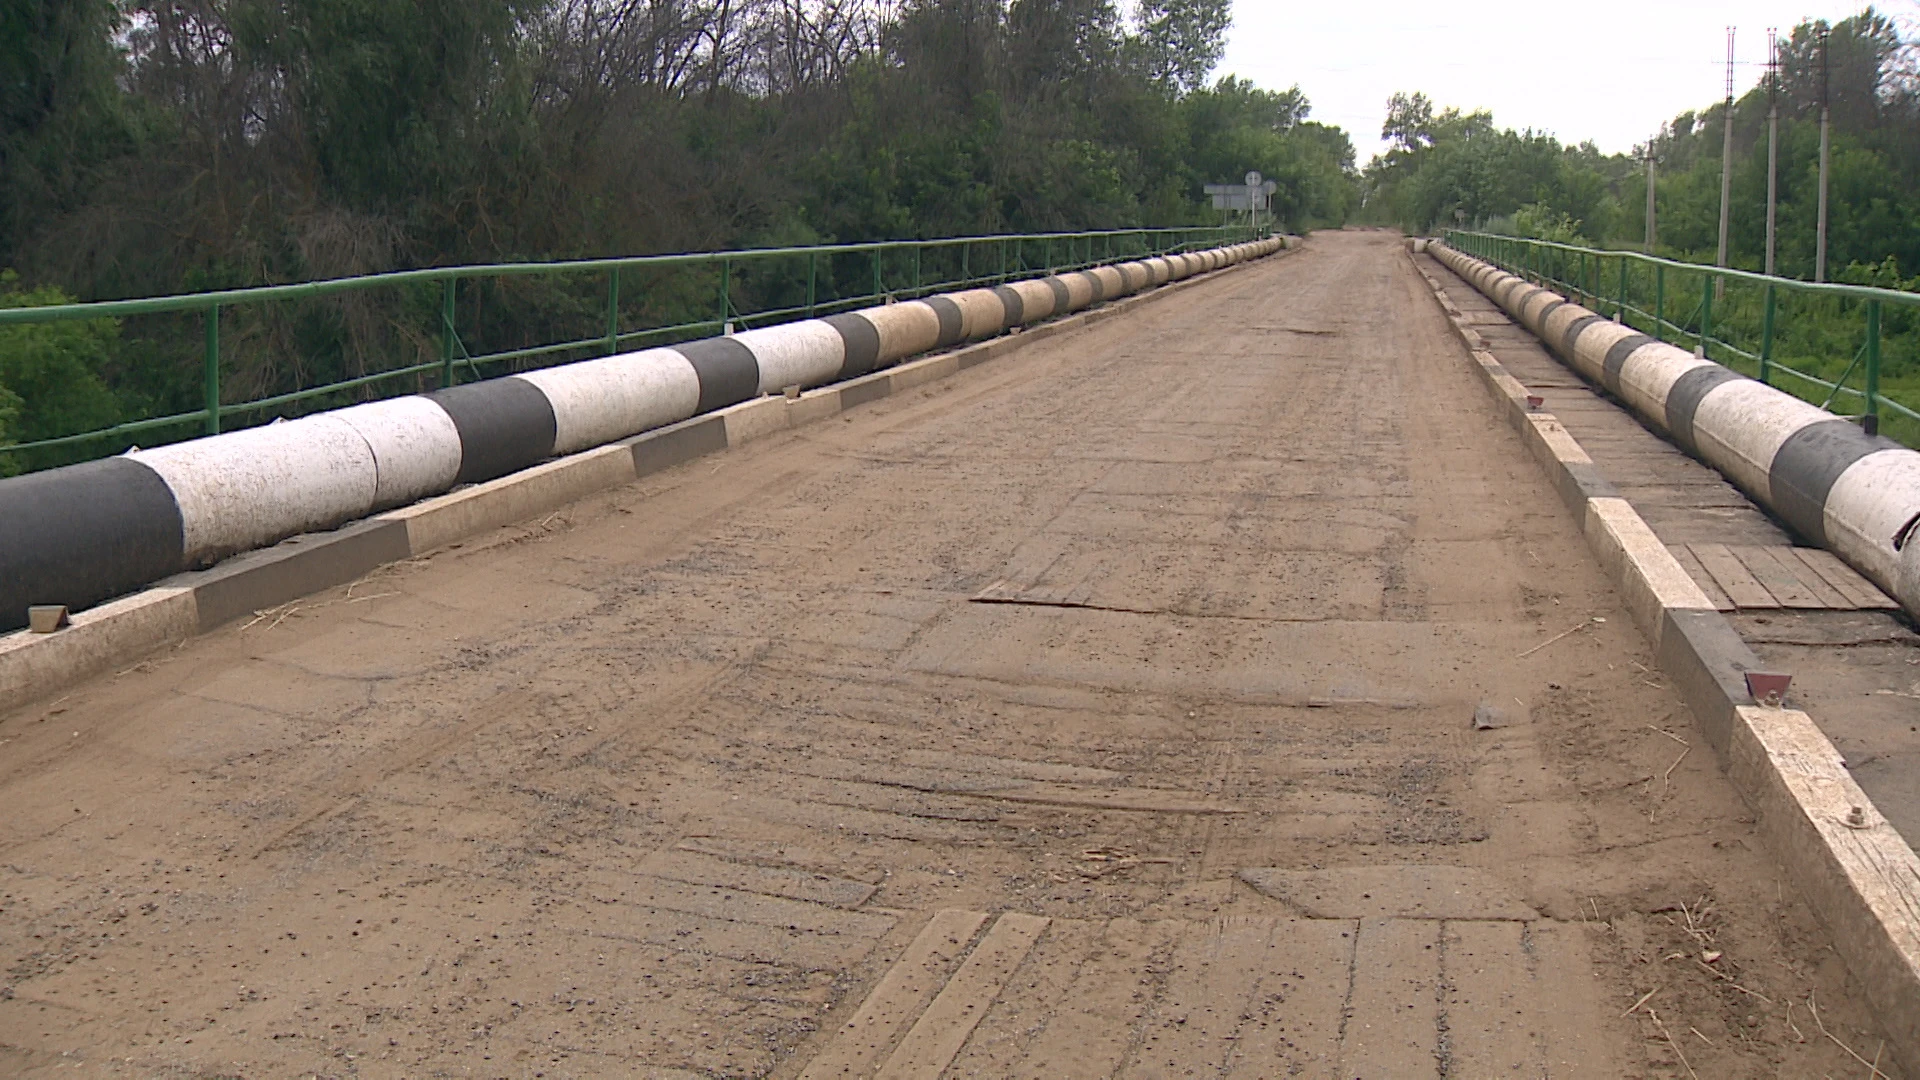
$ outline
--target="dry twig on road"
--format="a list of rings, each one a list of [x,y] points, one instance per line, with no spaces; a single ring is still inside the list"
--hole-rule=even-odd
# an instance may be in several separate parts
[[[1698,1075],[1693,1069],[1676,1041],[1653,1009],[1649,1008],[1647,1013],[1692,1079],[1698,1080]]]
[[[1807,1006],[1822,1034],[1862,1065],[1867,1066],[1870,1070],[1868,1080],[1892,1080],[1878,1067],[1877,1060],[1869,1061],[1831,1033],[1825,1026],[1819,1015],[1813,994],[1809,993]]]
[[[1517,655],[1516,659],[1524,659],[1557,642],[1602,620],[1595,618],[1589,618],[1561,633]]]

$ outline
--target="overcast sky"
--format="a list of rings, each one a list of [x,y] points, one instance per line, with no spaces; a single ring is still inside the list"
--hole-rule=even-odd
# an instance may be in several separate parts
[[[1352,136],[1361,165],[1383,147],[1378,138],[1388,96],[1395,91],[1425,91],[1438,107],[1489,108],[1501,127],[1545,129],[1567,143],[1591,139],[1605,152],[1625,152],[1683,109],[1706,107],[1724,95],[1725,27],[1736,26],[1736,78],[1740,93],[1759,81],[1766,56],[1766,28],[1786,30],[1806,17],[1841,19],[1865,7],[1865,0],[1628,0],[1536,5],[1394,0],[1301,3],[1297,0],[1237,0],[1228,48],[1219,73],[1249,78],[1264,88],[1281,89],[1297,83],[1312,102],[1312,119],[1339,125]],[[1878,9],[1910,19],[1920,13],[1920,0],[1883,0]]]

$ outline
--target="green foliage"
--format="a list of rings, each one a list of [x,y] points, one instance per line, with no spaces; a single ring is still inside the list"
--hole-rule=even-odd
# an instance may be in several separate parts
[[[17,425],[24,404],[19,396],[4,386],[0,386],[0,447],[18,442]],[[15,455],[2,455],[0,459],[0,476],[11,475],[20,470],[21,464],[13,459]]]
[[[28,441],[107,426],[118,421],[118,406],[105,381],[118,345],[119,326],[115,320],[101,319],[0,326],[0,443]],[[14,273],[0,271],[0,309],[72,303],[74,298],[52,287],[22,290]],[[18,468],[18,455],[4,455],[0,462]]]
[[[1630,171],[1623,159],[1603,157],[1591,144],[1564,146],[1549,135],[1496,128],[1491,114],[1447,109],[1437,112],[1424,94],[1394,94],[1382,132],[1391,148],[1368,165],[1363,176],[1365,219],[1398,225],[1413,232],[1430,232],[1457,226],[1479,226],[1516,216],[1527,206],[1529,227],[1560,227],[1562,218],[1571,223],[1571,236],[1583,230],[1606,237],[1619,215],[1619,181]]]
[[[1517,235],[1559,243],[1576,244],[1586,244],[1586,240],[1581,234],[1581,223],[1566,213],[1540,203],[1532,203],[1519,207],[1512,219],[1513,230]]]
[[[116,82],[122,62],[112,34],[121,19],[112,0],[0,0],[0,103],[0,265],[5,265],[5,254],[29,232],[33,221],[48,214],[71,211],[92,194],[109,162],[131,148],[133,134],[126,104]]]
[[[1191,148],[1186,157],[1200,182],[1235,182],[1247,169],[1255,169],[1278,184],[1271,203],[1276,217],[1292,229],[1343,223],[1356,202],[1353,178],[1354,150],[1344,131],[1306,119],[1311,107],[1297,86],[1284,91],[1262,91],[1248,81],[1227,77],[1208,90],[1189,95],[1183,102]]]
[[[1890,255],[1878,263],[1867,263],[1853,262],[1835,276],[1836,281],[1892,290],[1920,292],[1920,273],[1911,278],[1902,278],[1897,258]]]

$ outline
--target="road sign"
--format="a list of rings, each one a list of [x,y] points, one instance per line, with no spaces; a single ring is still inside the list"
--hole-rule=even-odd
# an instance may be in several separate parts
[[[1269,208],[1269,197],[1278,187],[1271,180],[1249,184],[1209,184],[1204,186],[1204,192],[1211,197],[1213,208],[1221,210],[1264,210]],[[1257,180],[1259,173],[1250,173],[1248,178]]]

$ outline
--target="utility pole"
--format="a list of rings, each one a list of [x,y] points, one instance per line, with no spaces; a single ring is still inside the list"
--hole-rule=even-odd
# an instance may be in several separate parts
[[[1647,178],[1645,221],[1645,252],[1650,256],[1655,254],[1657,233],[1656,226],[1656,198],[1655,149],[1658,135],[1647,144],[1646,172]]]
[[[1820,36],[1821,68],[1820,112],[1820,151],[1818,181],[1817,230],[1814,280],[1821,283],[1826,280],[1830,138],[1829,66],[1828,49],[1829,30],[1823,27]]]
[[[1728,264],[1728,249],[1730,218],[1730,194],[1733,146],[1734,108],[1734,66],[1735,28],[1727,27],[1727,64],[1720,211],[1716,265],[1725,268]],[[1716,278],[1716,297],[1724,295],[1724,278]]]
[[[1770,277],[1775,273],[1777,184],[1778,100],[1779,73],[1777,32],[1775,28],[1768,28],[1768,77],[1769,111],[1767,198],[1764,273]]]

